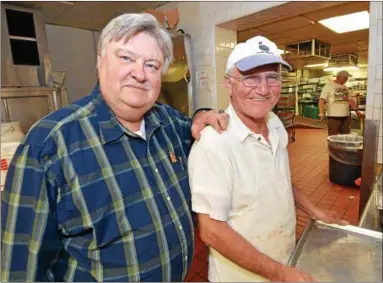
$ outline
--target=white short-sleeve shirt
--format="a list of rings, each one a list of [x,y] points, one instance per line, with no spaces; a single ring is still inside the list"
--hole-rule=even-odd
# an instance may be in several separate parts
[[[326,100],[326,116],[331,117],[349,117],[349,92],[347,87],[343,85],[334,82],[330,82],[324,86],[321,93],[320,98]]]
[[[281,262],[286,263],[295,246],[295,211],[292,190],[287,148],[288,140],[287,132],[278,117],[273,113],[269,112],[267,125],[269,130],[269,138],[271,145],[267,143],[262,135],[253,133],[239,118],[231,105],[225,111],[230,115],[229,124],[227,130],[220,134],[210,127],[205,128],[201,133],[201,139],[194,144],[189,157],[189,177],[192,194],[192,209],[197,213],[208,214],[211,218],[221,221],[225,221],[236,231],[260,251]],[[215,249],[210,249],[209,266],[209,281],[264,281],[265,279],[238,266],[221,255]]]

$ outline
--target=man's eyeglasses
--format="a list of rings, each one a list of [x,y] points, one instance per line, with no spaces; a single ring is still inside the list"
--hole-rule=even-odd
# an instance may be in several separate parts
[[[237,77],[236,77],[228,75],[226,76],[237,80],[242,82],[244,86],[249,87],[256,87],[261,84],[264,78],[259,76],[255,76]],[[268,86],[272,87],[276,87],[281,85],[281,76],[278,74],[270,74],[265,77]]]

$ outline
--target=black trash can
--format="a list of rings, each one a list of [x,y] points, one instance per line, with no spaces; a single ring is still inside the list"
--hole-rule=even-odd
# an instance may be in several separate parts
[[[328,142],[329,160],[329,178],[331,182],[336,184],[354,187],[356,187],[355,180],[361,177],[361,172],[363,151],[362,147],[363,141],[363,137],[355,135],[350,134],[346,135],[334,135],[327,138]]]

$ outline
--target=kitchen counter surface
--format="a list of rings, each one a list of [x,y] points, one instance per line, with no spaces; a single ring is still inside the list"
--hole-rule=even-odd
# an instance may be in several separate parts
[[[382,189],[382,175],[380,172],[380,175],[374,183],[372,192],[364,210],[360,218],[359,227],[376,231],[382,232],[381,218],[382,216],[382,210],[378,208],[378,199],[381,202],[382,194],[381,195]]]

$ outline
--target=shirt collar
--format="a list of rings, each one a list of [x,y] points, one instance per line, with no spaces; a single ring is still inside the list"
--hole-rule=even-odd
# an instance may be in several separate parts
[[[100,137],[103,144],[116,140],[120,138],[125,134],[126,134],[132,137],[137,137],[142,138],[138,135],[122,126],[104,99],[97,84],[90,95],[94,96],[94,100],[98,121],[100,132]],[[156,113],[158,106],[156,103],[144,116],[145,124],[146,140],[148,140],[156,128],[163,124]]]
[[[262,134],[257,134],[253,132],[241,121],[233,107],[231,103],[226,111],[230,116],[230,123],[235,131],[237,136],[242,143],[248,136],[260,137],[261,135]],[[277,120],[278,119],[276,115],[272,112],[269,112],[267,118],[267,126],[269,130],[269,132],[272,132],[280,127],[280,125]]]

